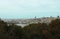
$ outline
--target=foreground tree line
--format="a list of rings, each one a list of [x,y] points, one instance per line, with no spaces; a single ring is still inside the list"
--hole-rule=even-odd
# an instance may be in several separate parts
[[[21,26],[18,26],[14,24],[12,24],[8,26],[9,25],[5,22],[1,20],[0,21],[0,39],[60,39],[60,19],[55,19],[57,20],[53,20],[50,24],[42,23],[35,24],[31,24],[22,28]]]

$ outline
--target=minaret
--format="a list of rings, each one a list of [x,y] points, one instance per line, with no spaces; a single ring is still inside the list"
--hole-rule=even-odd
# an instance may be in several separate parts
[[[36,15],[35,18],[36,20]]]
[[[59,16],[56,17],[59,18]]]

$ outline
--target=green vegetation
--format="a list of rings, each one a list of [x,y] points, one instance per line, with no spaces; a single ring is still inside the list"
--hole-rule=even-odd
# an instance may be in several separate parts
[[[57,20],[54,20],[49,24],[48,25],[45,23],[32,24],[29,25],[22,28],[21,26],[16,26],[18,25],[12,24],[8,25],[7,23],[1,20],[0,21],[0,39],[60,39],[60,19],[55,19]]]

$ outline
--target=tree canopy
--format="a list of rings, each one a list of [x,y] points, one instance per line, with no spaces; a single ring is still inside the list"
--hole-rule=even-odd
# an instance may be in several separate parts
[[[33,24],[29,24],[29,25],[22,28],[21,26],[18,26],[14,24],[12,24],[8,26],[8,24],[2,20],[0,20],[0,39],[60,39],[60,19],[55,19],[57,20],[52,20],[50,24],[47,25],[46,23],[39,23],[35,24],[37,23]]]

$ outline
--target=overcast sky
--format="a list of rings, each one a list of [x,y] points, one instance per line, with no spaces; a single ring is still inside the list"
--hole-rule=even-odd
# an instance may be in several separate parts
[[[50,16],[55,16],[60,15],[60,0],[0,0],[0,17],[3,18],[33,18],[35,16],[39,17]]]

